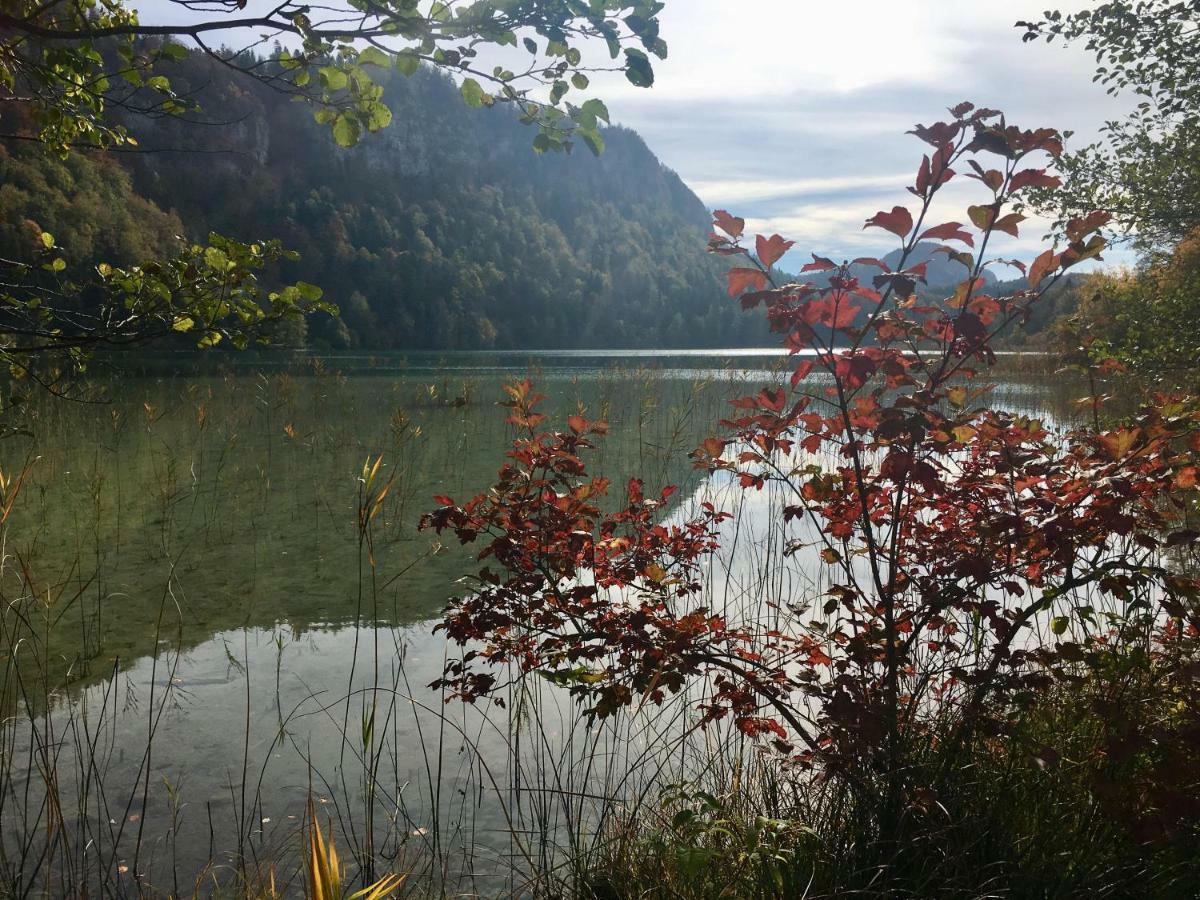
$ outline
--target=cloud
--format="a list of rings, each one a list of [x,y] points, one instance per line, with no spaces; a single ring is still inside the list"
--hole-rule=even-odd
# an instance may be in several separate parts
[[[752,202],[774,198],[794,198],[812,195],[832,195],[865,188],[902,188],[912,180],[912,175],[908,173],[883,175],[838,176],[823,178],[781,179],[735,179],[720,181],[696,181],[689,185],[708,205],[717,205],[731,201]]]
[[[917,122],[937,120],[949,106],[966,99],[1005,111],[1010,121],[1028,127],[1048,125],[1075,132],[1074,145],[1093,141],[1104,121],[1121,115],[1130,102],[1112,98],[1091,81],[1095,62],[1079,48],[1022,42],[1015,21],[1041,18],[1046,0],[974,0],[950,8],[943,0],[843,0],[833,5],[787,0],[668,0],[663,16],[663,34],[671,48],[670,59],[655,66],[659,77],[651,90],[637,90],[617,80],[596,82],[617,120],[638,130],[665,164],[676,170],[709,207],[725,207],[748,219],[748,228],[787,235],[799,242],[793,256],[806,247],[844,257],[887,250],[892,236],[861,227],[871,213],[913,200],[906,190],[927,147],[905,133]],[[1003,256],[1040,250],[1046,222],[1023,222],[1021,239],[1002,238],[992,247]],[[938,221],[966,220],[965,206],[980,199],[963,178],[937,211]],[[1090,4],[1068,0],[1053,5],[1066,9]]]

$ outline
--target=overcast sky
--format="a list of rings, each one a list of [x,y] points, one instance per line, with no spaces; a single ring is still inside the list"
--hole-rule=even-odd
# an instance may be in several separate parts
[[[661,30],[671,49],[667,62],[656,63],[657,81],[650,91],[606,82],[602,92],[615,119],[638,130],[663,162],[678,172],[710,208],[726,208],[747,218],[750,230],[781,233],[798,241],[795,253],[811,249],[844,257],[880,249],[880,231],[861,231],[864,218],[912,198],[903,188],[911,182],[925,145],[904,132],[917,122],[937,121],[948,107],[964,99],[1005,111],[1012,123],[1028,127],[1052,126],[1077,132],[1072,144],[1092,139],[1105,120],[1119,114],[1128,101],[1116,101],[1091,81],[1095,65],[1084,51],[1059,44],[1022,43],[1015,21],[1040,18],[1047,5],[1066,10],[1087,4],[1041,0],[841,0],[825,3],[801,0],[668,0]],[[1045,229],[1028,222],[1018,246],[1000,246],[1001,251],[1033,249]],[[945,217],[963,219],[969,192],[956,196]]]

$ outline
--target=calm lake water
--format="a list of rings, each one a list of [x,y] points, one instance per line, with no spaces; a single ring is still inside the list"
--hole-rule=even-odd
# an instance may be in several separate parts
[[[503,382],[529,374],[547,397],[547,413],[609,419],[612,434],[594,455],[594,468],[619,483],[637,473],[650,485],[679,484],[677,516],[705,497],[736,513],[737,539],[714,561],[709,585],[714,604],[803,591],[813,575],[802,553],[783,565],[761,564],[782,546],[770,491],[748,496],[696,473],[686,455],[714,430],[730,399],[773,377],[781,355],[767,350],[730,352],[482,354],[309,358],[183,376],[145,375],[99,379],[82,402],[41,399],[25,414],[24,432],[0,442],[0,467],[7,476],[29,469],[3,538],[4,767],[0,811],[7,882],[53,891],[75,879],[129,894],[135,875],[157,890],[190,892],[198,872],[228,876],[237,861],[266,867],[293,840],[310,796],[335,827],[342,853],[484,893],[513,888],[528,864],[570,842],[588,820],[583,793],[639,797],[663,769],[633,772],[648,747],[669,747],[690,725],[680,710],[653,711],[589,732],[547,687],[513,695],[506,711],[445,706],[427,686],[440,672],[449,649],[432,624],[472,562],[415,527],[437,493],[463,498],[488,486],[512,438],[497,402]],[[1001,405],[1061,421],[1080,390],[1030,357],[1013,357],[997,389]],[[379,457],[394,486],[373,531],[373,564],[356,528],[363,461]],[[47,809],[61,809],[62,827],[46,832]],[[681,749],[671,771],[687,767]]]

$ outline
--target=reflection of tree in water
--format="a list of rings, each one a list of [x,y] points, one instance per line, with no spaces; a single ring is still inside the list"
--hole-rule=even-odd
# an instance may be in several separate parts
[[[436,493],[464,494],[486,488],[503,462],[511,437],[499,406],[500,384],[512,374],[467,372],[353,376],[276,373],[181,379],[127,379],[106,385],[107,405],[43,403],[25,413],[28,433],[7,445],[6,471],[29,453],[39,456],[9,527],[9,547],[28,567],[34,582],[23,586],[19,568],[9,566],[4,583],[7,600],[36,593],[27,627],[14,622],[10,638],[35,632],[56,681],[106,676],[115,656],[127,661],[151,651],[161,615],[161,637],[190,647],[216,632],[286,623],[296,630],[352,623],[358,611],[359,551],[355,529],[358,476],[365,458],[383,455],[385,472],[396,479],[374,530],[379,618],[385,624],[419,621],[435,615],[467,567],[463,552],[431,553],[429,538],[414,527]],[[733,388],[704,374],[591,369],[576,372],[550,371],[535,375],[556,420],[583,408],[612,420],[611,436],[596,450],[596,468],[613,479],[615,502],[623,495],[623,481],[636,472],[650,482],[689,484],[698,478],[687,455],[713,425]]]
[[[26,413],[27,436],[9,442],[6,469],[28,452],[40,455],[10,527],[9,550],[27,564],[40,600],[31,621],[57,679],[102,677],[117,657],[129,661],[154,647],[156,630],[187,648],[216,632],[286,623],[295,630],[354,623],[358,610],[359,551],[355,529],[358,473],[365,457],[383,455],[385,471],[396,479],[375,529],[377,612],[382,625],[419,621],[435,615],[470,566],[463,550],[436,552],[414,525],[436,493],[464,497],[490,485],[512,438],[499,406],[500,384],[515,373],[461,366],[458,370],[417,370],[404,374],[243,374],[183,379],[127,379],[106,385],[111,404],[42,404]],[[697,359],[680,368],[554,367],[532,373],[553,425],[580,409],[610,421],[610,432],[594,453],[594,469],[612,479],[611,503],[622,502],[625,480],[636,474],[650,486],[680,485],[673,504],[692,493],[700,478],[687,454],[714,431],[740,381],[770,378],[770,360],[757,370],[715,368],[719,361]],[[1036,375],[1007,379],[997,387],[999,405],[1063,420],[1080,388],[1057,375]],[[9,601],[30,591],[10,565],[4,586]]]

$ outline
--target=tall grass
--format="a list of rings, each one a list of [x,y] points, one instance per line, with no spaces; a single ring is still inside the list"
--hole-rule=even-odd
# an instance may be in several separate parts
[[[410,873],[401,892],[438,895],[461,892],[556,894],[570,879],[570,865],[618,801],[650,781],[639,757],[656,744],[678,742],[688,726],[679,710],[646,717],[618,728],[589,729],[548,685],[515,685],[507,709],[469,710],[446,705],[424,686],[442,669],[441,643],[414,621],[433,615],[464,563],[417,538],[413,521],[435,492],[478,489],[501,459],[506,437],[473,379],[369,379],[355,382],[326,373],[119,382],[91,391],[95,406],[40,405],[26,413],[25,436],[8,440],[0,465],[6,476],[0,554],[0,653],[0,892],[7,896],[289,896],[303,892],[307,803],[326,815],[345,862],[346,891],[398,872]],[[674,379],[646,371],[585,378],[555,376],[564,407],[604,407],[612,417],[639,415],[639,441],[613,442],[604,461],[616,474],[647,467],[672,480],[693,479],[685,454],[719,410],[721,386],[706,378]]]

